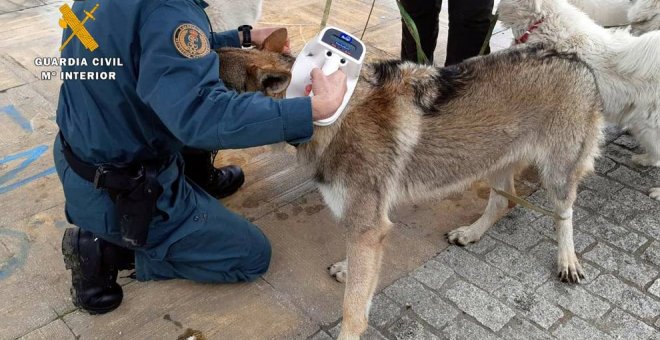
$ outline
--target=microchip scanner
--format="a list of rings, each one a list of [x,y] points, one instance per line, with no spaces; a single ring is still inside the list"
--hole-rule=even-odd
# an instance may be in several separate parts
[[[329,126],[338,119],[348,103],[356,87],[366,52],[365,45],[357,38],[335,27],[325,27],[314,39],[307,43],[297,58],[292,69],[292,79],[286,93],[286,98],[290,98],[306,96],[306,88],[311,82],[310,74],[313,68],[320,68],[326,76],[338,70],[342,70],[347,75],[347,91],[341,106],[331,117],[321,120],[315,121],[314,124],[320,126]]]

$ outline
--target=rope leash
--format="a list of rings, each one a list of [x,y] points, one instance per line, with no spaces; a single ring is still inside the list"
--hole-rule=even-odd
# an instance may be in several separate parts
[[[527,200],[507,192],[494,188],[490,188],[498,194],[519,205],[523,207],[531,210],[536,211],[544,215],[552,217],[559,220],[565,220],[569,219],[561,216],[555,212],[530,202]]]

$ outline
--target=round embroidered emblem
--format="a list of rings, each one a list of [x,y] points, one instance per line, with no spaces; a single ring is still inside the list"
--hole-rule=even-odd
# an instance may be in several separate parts
[[[210,50],[209,41],[205,33],[198,27],[192,24],[180,24],[175,30],[173,36],[174,45],[178,52],[185,57],[193,59],[202,57],[208,54]]]

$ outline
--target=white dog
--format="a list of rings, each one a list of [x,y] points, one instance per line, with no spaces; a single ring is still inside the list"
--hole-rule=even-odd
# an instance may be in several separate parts
[[[633,3],[631,7],[628,11],[628,19],[631,24],[631,32],[635,35],[640,35],[647,32],[655,30],[660,30],[660,0],[632,0]]]
[[[571,4],[583,11],[598,24],[605,27],[622,26],[629,25],[630,21],[627,16],[627,14],[632,5],[630,0],[569,0]]]
[[[632,161],[643,166],[660,166],[660,31],[649,32],[637,38],[624,30],[610,31],[596,24],[584,13],[564,0],[502,0],[499,5],[500,20],[513,30],[518,42],[543,43],[562,52],[574,53],[593,68],[604,103],[604,113],[607,121],[628,129],[639,141],[646,153],[633,156]],[[660,188],[653,188],[650,193],[650,197],[660,200]]]
[[[261,16],[262,8],[262,0],[244,0],[240,1],[220,0],[209,0],[210,6],[206,8],[206,11],[209,16],[215,32],[218,32],[237,28],[241,25],[247,24],[252,25],[256,23]]]

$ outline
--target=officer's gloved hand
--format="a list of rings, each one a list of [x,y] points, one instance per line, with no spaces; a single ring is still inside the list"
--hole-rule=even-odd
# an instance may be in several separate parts
[[[346,82],[347,78],[344,72],[339,70],[327,76],[318,68],[311,70],[312,85],[307,87],[308,93],[313,90],[314,94],[312,98],[312,106],[313,120],[321,120],[331,117],[337,111],[341,104],[347,91],[347,86]]]

